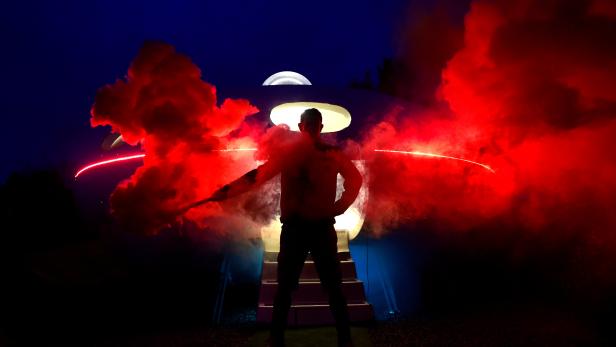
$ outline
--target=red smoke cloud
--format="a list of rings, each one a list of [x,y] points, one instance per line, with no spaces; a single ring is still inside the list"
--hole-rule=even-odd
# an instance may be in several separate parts
[[[145,44],[129,68],[127,77],[98,90],[92,110],[91,126],[110,125],[113,131],[120,134],[127,143],[141,146],[145,152],[144,164],[130,178],[119,185],[111,196],[111,207],[113,213],[125,228],[141,232],[154,233],[159,230],[162,215],[196,200],[207,196],[222,185],[244,173],[255,165],[250,152],[234,153],[214,151],[218,149],[241,147],[255,147],[251,136],[233,135],[258,133],[258,129],[246,129],[245,118],[259,111],[247,101],[227,99],[218,107],[215,87],[201,80],[201,71],[185,56],[176,52],[172,46],[154,42]],[[219,205],[208,205],[187,213],[188,218],[211,227],[223,212]]]
[[[465,19],[463,45],[450,56],[441,72],[441,81],[431,106],[393,112],[381,123],[366,132],[364,147],[428,151],[462,157],[489,164],[497,171],[495,175],[456,162],[378,154],[369,158],[371,193],[370,220],[378,231],[403,222],[427,218],[437,220],[444,229],[460,231],[476,229],[486,224],[528,235],[541,234],[557,243],[576,240],[576,247],[592,249],[592,257],[616,251],[616,129],[616,8],[611,1],[477,1],[472,2]],[[418,34],[430,37],[433,43],[441,39],[427,30]],[[411,59],[406,63],[414,64],[418,59]]]
[[[520,243],[538,235],[556,245],[573,242],[587,257],[608,258],[616,248],[616,159],[612,153],[616,147],[616,67],[616,11],[610,1],[477,1],[472,2],[463,27],[447,25],[441,12],[435,22],[441,29],[432,31],[429,19],[419,23],[408,36],[414,45],[405,52],[412,71],[421,71],[424,63],[430,64],[424,72],[438,71],[437,76],[419,75],[401,94],[421,99],[421,105],[411,110],[395,109],[380,123],[366,130],[362,143],[369,174],[370,195],[366,221],[379,233],[402,223],[423,220],[437,221],[441,230],[460,232],[483,230]],[[264,138],[261,131],[242,124],[247,116],[258,111],[245,100],[226,100],[218,107],[214,87],[202,81],[197,66],[165,44],[147,43],[131,66],[127,78],[100,90],[92,111],[92,125],[110,125],[131,144],[141,144],[146,152],[145,164],[128,180],[119,185],[111,199],[113,212],[127,227],[155,232],[160,214],[201,198],[253,167],[253,155],[212,152],[216,149],[261,145],[257,158],[265,160],[289,133],[275,127]],[[217,230],[247,228],[240,212],[250,210],[252,218],[264,222],[276,207],[276,197],[261,198],[252,194],[224,208],[214,203],[190,212],[187,217]],[[489,164],[497,173],[456,161],[371,152],[374,148],[423,151],[455,156]],[[437,53],[411,53],[423,48],[430,49],[437,48]],[[433,42],[446,42],[447,48],[434,46]],[[436,98],[424,100],[431,90]],[[438,35],[454,35],[442,41]],[[612,272],[601,270],[607,277]]]

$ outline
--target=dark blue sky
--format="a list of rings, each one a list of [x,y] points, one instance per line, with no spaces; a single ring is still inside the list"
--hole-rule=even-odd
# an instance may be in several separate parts
[[[2,164],[0,171],[1,181],[13,170],[63,165],[69,171],[91,143],[99,143],[105,131],[89,129],[89,110],[97,88],[122,76],[144,40],[157,39],[171,43],[180,51],[189,55],[202,69],[206,80],[217,85],[220,91],[237,86],[259,85],[268,75],[281,70],[296,70],[318,85],[346,86],[351,80],[362,77],[366,69],[375,69],[385,58],[394,55],[399,29],[404,25],[408,1],[236,1],[106,1],[18,1],[3,4],[0,13],[0,33],[2,41],[1,64],[0,114],[2,118]]]

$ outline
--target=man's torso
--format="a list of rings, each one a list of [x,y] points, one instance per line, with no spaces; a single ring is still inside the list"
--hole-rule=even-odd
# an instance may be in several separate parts
[[[337,176],[340,170],[339,161],[340,152],[336,147],[321,143],[311,144],[300,144],[295,150],[289,153],[281,172],[281,221],[285,223],[295,220],[306,220],[310,221],[329,220],[333,223],[333,206],[336,198]]]

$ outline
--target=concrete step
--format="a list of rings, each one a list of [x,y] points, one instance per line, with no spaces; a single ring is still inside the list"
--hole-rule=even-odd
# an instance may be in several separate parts
[[[269,234],[269,236],[263,238],[265,252],[274,254],[279,252],[280,248],[280,227],[269,226],[266,234]],[[338,252],[344,252],[349,253],[349,235],[348,231],[344,230],[337,230],[337,246]]]
[[[270,252],[266,251],[265,253],[264,251],[264,261],[277,261],[278,252]],[[339,251],[337,254],[338,259],[342,261],[351,259],[351,256],[349,251]],[[309,252],[306,259],[307,260],[311,260],[312,258],[311,254]]]
[[[262,280],[269,281],[277,281],[277,267],[278,263],[275,261],[263,261]],[[351,280],[357,278],[356,269],[354,261],[352,260],[344,260],[340,262],[343,280]],[[319,279],[314,262],[311,260],[306,260],[300,278],[302,280],[317,280]]]
[[[311,281],[301,280],[298,289],[293,294],[292,299],[292,303],[298,305],[309,305],[328,304],[328,298],[319,281]],[[344,280],[342,283],[342,289],[348,304],[360,304],[366,301],[363,282],[359,280],[354,279],[352,280]],[[276,281],[262,281],[259,298],[259,304],[266,305],[272,305],[278,284]]]
[[[333,324],[334,320],[328,305],[326,304],[318,305],[292,305],[288,317],[288,326],[294,326]],[[351,322],[365,322],[373,319],[373,308],[368,302],[348,304],[349,316]],[[257,323],[267,324],[271,322],[273,306],[259,304],[257,312]]]

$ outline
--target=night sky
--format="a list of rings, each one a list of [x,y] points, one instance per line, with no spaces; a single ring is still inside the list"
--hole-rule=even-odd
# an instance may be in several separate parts
[[[316,1],[304,2],[282,1],[104,1],[25,1],[5,3],[0,13],[0,33],[3,46],[0,67],[3,80],[0,101],[3,134],[0,144],[3,149],[0,181],[15,170],[57,167],[68,172],[88,160],[85,156],[101,142],[108,130],[89,128],[89,111],[98,88],[123,76],[144,40],[163,40],[175,46],[179,51],[188,55],[202,68],[204,78],[217,86],[220,91],[237,86],[256,86],[273,73],[283,70],[295,70],[307,76],[313,84],[345,87],[353,80],[363,78],[366,69],[374,71],[384,58],[395,56],[398,33],[408,17],[409,1]]]

